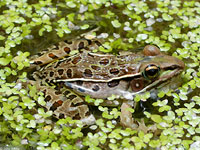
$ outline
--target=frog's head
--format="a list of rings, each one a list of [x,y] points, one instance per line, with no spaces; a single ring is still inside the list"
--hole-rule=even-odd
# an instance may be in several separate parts
[[[143,75],[146,79],[153,80],[158,77],[158,78],[163,80],[169,78],[170,78],[178,74],[180,74],[180,72],[182,72],[185,66],[183,61],[175,57],[167,55],[160,53],[160,50],[156,47],[151,45],[147,45],[144,49],[143,54],[144,52],[145,58],[140,62],[141,64],[139,70],[140,74],[142,72]]]
[[[170,88],[176,88],[180,83],[180,82],[176,80],[178,79],[180,74],[183,70],[185,66],[183,61],[175,57],[166,55],[161,53],[159,49],[155,46],[150,45],[146,45],[143,51],[144,59],[140,60],[140,65],[138,65],[138,76],[136,75],[131,82],[130,86],[133,91],[137,93],[157,88],[161,88],[166,85]]]

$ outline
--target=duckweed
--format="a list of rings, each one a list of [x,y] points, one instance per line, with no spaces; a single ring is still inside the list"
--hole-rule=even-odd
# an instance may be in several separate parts
[[[25,149],[53,149],[57,150],[86,149],[92,150],[109,149],[186,149],[196,150],[199,149],[200,134],[200,98],[199,94],[200,80],[200,70],[199,66],[200,56],[200,19],[200,2],[197,0],[184,1],[180,0],[164,0],[160,1],[156,0],[148,0],[144,1],[132,0],[119,1],[113,0],[109,1],[101,0],[68,0],[56,2],[49,0],[45,1],[9,0],[4,0],[0,2],[1,9],[0,22],[0,121],[0,148],[17,148],[20,146]],[[91,106],[97,113],[97,119],[95,125],[85,128],[81,121],[68,118],[56,120],[53,116],[53,112],[44,110],[43,106],[46,104],[42,93],[38,91],[35,86],[29,85],[27,89],[23,84],[26,83],[30,73],[27,69],[31,64],[30,56],[58,41],[66,40],[75,38],[80,35],[97,28],[91,35],[95,37],[101,36],[107,41],[97,51],[112,53],[118,53],[119,51],[138,48],[150,44],[157,45],[161,50],[184,61],[186,66],[184,71],[181,75],[181,84],[176,91],[171,90],[158,92],[156,101],[149,102],[151,96],[148,91],[142,95],[138,95],[133,99],[136,103],[145,105],[144,111],[140,111],[138,116],[136,107],[130,110],[139,126],[137,129],[123,128],[119,123],[120,107],[101,107],[102,99],[93,99],[88,96],[85,97],[85,102],[92,103],[96,106]],[[118,99],[113,95],[110,100]],[[150,106],[146,108],[148,102]]]

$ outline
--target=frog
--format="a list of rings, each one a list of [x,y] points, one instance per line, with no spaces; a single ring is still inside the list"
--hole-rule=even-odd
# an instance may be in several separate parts
[[[59,43],[48,48],[47,50],[43,51],[41,55],[33,58],[31,62],[31,68],[35,68],[33,70],[31,83],[36,86],[37,90],[44,93],[44,99],[46,103],[45,109],[53,112],[54,117],[60,119],[68,117],[77,120],[81,120],[84,124],[89,125],[94,124],[96,120],[94,115],[90,111],[89,106],[91,104],[86,102],[84,97],[88,95],[92,98],[97,99],[103,99],[103,103],[98,104],[102,106],[115,107],[121,106],[120,122],[123,127],[135,128],[134,121],[132,114],[128,109],[135,107],[134,97],[139,94],[149,91],[153,91],[172,84],[170,88],[174,88],[175,81],[184,69],[185,66],[183,61],[173,56],[162,53],[158,47],[154,45],[147,45],[143,47],[141,51],[137,52],[129,51],[122,51],[117,54],[97,52],[93,52],[103,45],[101,39],[73,39],[59,42]],[[114,95],[117,100],[110,100],[108,99]]]

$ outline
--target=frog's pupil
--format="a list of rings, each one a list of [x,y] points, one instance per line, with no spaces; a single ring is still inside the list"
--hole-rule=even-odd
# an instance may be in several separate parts
[[[156,73],[157,75],[158,69],[151,69],[147,71],[148,76],[154,76]]]

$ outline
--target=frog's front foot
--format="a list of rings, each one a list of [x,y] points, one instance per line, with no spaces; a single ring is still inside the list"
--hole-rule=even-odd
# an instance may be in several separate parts
[[[150,131],[154,133],[155,134],[159,134],[160,132],[157,128],[155,124],[154,125],[146,126],[145,121],[144,123],[144,119],[142,119],[139,121],[134,121],[133,117],[132,116],[132,112],[129,110],[133,107],[127,102],[124,102],[121,107],[121,111],[120,122],[122,126],[126,128],[130,128],[138,131],[143,131],[144,133],[148,133]]]
[[[134,124],[134,120],[132,116],[132,112],[129,110],[133,107],[127,102],[124,102],[121,107],[121,109],[120,122],[123,127],[125,127],[133,129],[137,129],[138,127],[138,126],[135,122]]]

